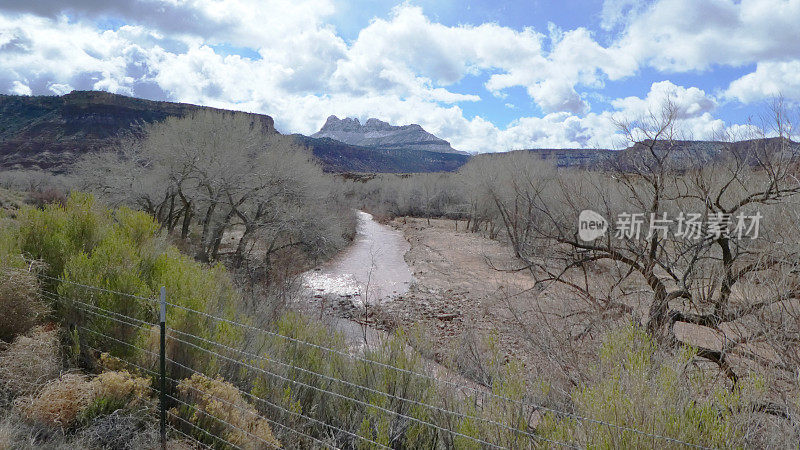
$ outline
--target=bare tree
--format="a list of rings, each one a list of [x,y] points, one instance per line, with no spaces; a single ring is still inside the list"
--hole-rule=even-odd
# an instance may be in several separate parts
[[[798,315],[800,246],[790,236],[798,234],[797,196],[800,187],[796,174],[799,147],[789,139],[794,131],[780,103],[774,106],[772,126],[750,140],[714,144],[714,148],[701,148],[678,139],[680,109],[668,101],[662,108],[637,121],[617,123],[633,145],[604,170],[587,173],[563,172],[544,178],[513,175],[505,193],[497,190],[491,193],[515,252],[541,285],[560,285],[589,305],[587,316],[606,310],[639,318],[648,332],[665,346],[692,344],[700,356],[714,362],[734,382],[739,379],[733,363],[746,359],[769,365],[791,377],[797,370],[797,344],[800,333]],[[585,241],[578,235],[578,216],[582,210],[595,210],[607,218],[617,218],[616,229],[593,241]],[[705,344],[698,336],[710,335],[722,340],[722,346]],[[755,220],[760,217],[760,234],[754,239],[752,235]],[[770,328],[780,322],[782,328]],[[678,230],[664,227],[669,223]]]
[[[77,166],[75,174],[84,187],[100,193],[114,203],[131,204],[153,214],[169,232],[180,226],[180,238],[191,239],[198,259],[207,261],[219,259],[225,238],[233,236],[232,258],[239,264],[249,256],[257,255],[269,266],[270,254],[301,246],[310,255],[324,254],[343,245],[348,224],[340,210],[330,177],[325,175],[308,150],[298,145],[291,138],[268,132],[261,123],[244,114],[202,111],[185,118],[171,117],[162,122],[147,125],[135,136],[123,141],[119,151],[86,156]]]

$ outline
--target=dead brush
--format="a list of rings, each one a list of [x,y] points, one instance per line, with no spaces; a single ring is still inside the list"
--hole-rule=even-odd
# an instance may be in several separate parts
[[[77,434],[87,448],[130,450],[147,449],[156,449],[159,439],[158,424],[153,420],[149,420],[141,414],[125,410],[117,410],[110,414],[97,418],[90,423]],[[168,448],[172,448],[168,442]]]
[[[8,396],[13,397],[33,394],[48,382],[59,377],[61,369],[61,357],[58,340],[57,331],[51,327],[39,326],[26,335],[17,337],[0,355],[0,389]]]
[[[7,420],[3,420],[0,424],[0,450],[12,449],[14,442],[16,439],[17,431],[13,423]]]
[[[52,427],[68,428],[74,423],[81,411],[89,405],[93,394],[93,385],[87,381],[85,376],[77,374],[65,374],[60,378],[49,383],[34,397],[20,398],[15,401],[15,405],[27,420]]]
[[[123,410],[138,407],[147,408],[146,402],[149,397],[150,380],[133,376],[125,371],[105,372],[90,380],[85,376],[78,374],[66,374],[44,386],[37,395],[18,399],[15,404],[23,417],[32,422],[51,427],[70,428],[77,422],[90,423],[97,418]]]
[[[9,342],[15,337],[26,332],[42,320],[49,312],[49,308],[41,299],[39,293],[39,285],[36,274],[43,264],[36,262],[31,262],[25,267],[16,267],[10,266],[5,262],[0,262],[0,309],[3,313],[0,317],[0,339]]]
[[[148,397],[149,392],[150,380],[145,378],[134,377],[128,371],[115,371],[103,372],[91,381],[94,391],[94,395],[98,397],[118,399],[129,399],[133,401],[137,401]]]
[[[220,379],[213,379],[195,373],[191,378],[185,379],[178,385],[178,389],[185,402],[193,406],[172,412],[185,418],[200,428],[214,435],[222,436],[233,444],[246,449],[255,449],[280,447],[280,443],[274,436],[267,420],[261,418],[255,408],[245,400],[239,390],[233,385]]]

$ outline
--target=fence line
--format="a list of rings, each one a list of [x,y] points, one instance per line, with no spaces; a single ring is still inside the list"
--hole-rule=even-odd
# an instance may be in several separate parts
[[[166,338],[180,342],[202,351],[218,356],[230,362],[244,366],[270,376],[278,378],[284,381],[303,386],[319,392],[324,393],[357,403],[367,408],[374,408],[395,416],[419,423],[421,425],[426,426],[491,447],[503,449],[503,447],[478,438],[474,437],[452,430],[447,429],[426,421],[359,400],[336,392],[324,389],[298,381],[287,378],[279,374],[246,363],[229,357],[168,335]],[[154,352],[125,342],[119,339],[95,331],[78,325],[79,329],[110,339],[116,342],[147,353],[156,357],[161,356]],[[370,443],[381,446],[383,448],[388,448],[376,442],[372,441]],[[364,438],[361,436],[347,432],[355,437]],[[167,359],[174,364],[180,364],[173,360]],[[570,447],[568,444],[558,443],[560,445]],[[103,317],[115,320],[108,316]],[[350,383],[354,386],[361,386],[357,385]],[[172,332],[177,330],[170,329]]]
[[[256,414],[255,415],[281,428],[301,436],[312,440],[325,447],[337,448],[310,435],[301,432],[271,419],[267,417]],[[78,328],[128,346],[156,357],[160,356],[154,352],[132,344],[130,344],[103,333],[80,326]],[[225,399],[215,396],[207,391],[202,390],[192,386],[187,386],[196,391],[201,392],[216,400],[220,401],[238,409],[248,414],[253,415],[252,411],[247,411],[239,405],[236,405]],[[159,372],[146,368],[120,357],[112,355],[113,358],[158,378]],[[192,369],[169,358],[166,359],[170,362],[182,368],[206,377],[211,378],[201,372]],[[270,402],[272,407],[276,408],[284,412],[294,414],[307,419],[315,420],[298,413],[295,413]],[[180,380],[168,377],[171,382],[179,384]],[[155,388],[149,387],[153,392],[160,393]],[[240,394],[250,395],[249,393],[239,390]],[[320,421],[319,424],[334,427]],[[345,430],[337,429],[337,431],[341,431],[347,433]],[[123,320],[118,322],[126,324]],[[92,348],[97,351],[101,351],[95,348]]]
[[[267,403],[272,407],[282,411],[317,423],[344,433],[356,438],[363,439],[372,444],[382,446],[381,444],[334,426],[284,408],[280,406],[259,397],[255,398]],[[82,326],[76,326],[80,329],[95,334],[146,353],[157,358],[159,354],[138,346],[123,341],[99,332],[87,328]],[[298,431],[263,416],[258,416],[280,427],[316,441],[320,444],[327,447],[333,447],[325,443],[310,435]],[[178,362],[170,358],[166,358],[168,362],[188,371],[210,378],[203,373]],[[155,376],[160,376],[157,372],[129,362],[115,355],[114,358],[138,368]],[[192,387],[190,388],[204,393],[212,397],[217,400],[227,403],[241,410],[240,406],[233,404],[226,400],[199,389]],[[239,390],[240,393],[249,397],[255,397],[245,391]],[[168,377],[170,381],[177,384],[181,381]],[[102,316],[113,320],[113,318],[106,316]],[[159,392],[153,388],[150,388],[156,392]],[[119,321],[121,324],[126,322]],[[253,413],[245,411],[249,414]]]
[[[310,435],[306,434],[259,414],[246,410],[241,406],[230,402],[230,401],[214,395],[207,391],[198,388],[194,386],[186,386],[195,391],[200,392],[216,400],[227,404],[247,414],[261,418],[281,428],[298,435],[312,440],[325,447],[336,449],[336,447],[326,443]],[[150,369],[146,368],[122,358],[112,355],[113,358],[137,369],[155,376],[159,376],[160,374]],[[207,378],[211,378],[200,372],[170,360],[172,362],[182,367]],[[169,381],[180,385],[180,381],[168,376]],[[149,386],[148,388],[158,394],[159,391]],[[283,408],[277,407],[285,412],[292,412]],[[95,348],[92,348],[97,351],[101,351]],[[247,393],[239,390],[243,394]]]
[[[384,408],[364,402],[360,400],[290,379],[278,374],[253,366],[201,347],[189,342],[168,335],[167,338],[185,344],[235,363],[241,364],[253,369],[280,379],[361,404],[363,406],[375,408],[421,424],[496,448],[504,448],[493,444],[452,430],[448,430],[431,423]],[[535,439],[543,438],[521,430],[517,430],[490,419],[482,419],[447,410],[423,403],[395,396],[363,386],[323,375],[288,364],[235,349],[216,342],[210,341],[197,336],[181,332],[172,328],[167,329],[171,331],[177,332],[208,343],[224,347],[227,349],[258,358],[262,358],[292,368],[304,371],[327,379],[331,381],[337,381],[353,387],[365,389],[377,394],[381,394],[401,400],[413,402],[440,410],[439,412],[450,413],[477,420],[484,420],[501,426],[513,431],[521,432]],[[145,352],[153,356],[159,356],[158,354],[107,335],[79,326],[83,330],[103,336],[116,342]],[[128,325],[133,324],[109,316],[81,308],[85,311]],[[148,322],[124,316],[146,325]],[[76,303],[92,306],[80,301],[71,300]],[[171,363],[181,365],[174,360],[170,360]],[[382,445],[373,441],[369,443],[377,445]],[[360,438],[362,437],[354,434],[352,436]],[[187,366],[180,365],[184,368],[189,369]],[[95,307],[102,310],[103,308]]]
[[[516,400],[471,386],[461,384],[414,371],[398,367],[357,355],[305,341],[249,325],[237,322],[173,303],[167,301],[167,305],[206,317],[211,319],[271,336],[339,355],[410,375],[424,378],[459,389],[465,389],[473,391],[485,397],[489,397],[542,411],[569,418],[581,422],[586,422],[630,432],[655,439],[659,439],[694,448],[707,448],[677,439],[648,432],[633,428],[579,415],[571,412],[563,411],[543,406],[524,400]],[[42,277],[95,291],[124,296],[153,303],[158,301],[153,298],[149,298],[61,279],[41,274]],[[77,301],[85,305],[121,317],[135,321],[151,326],[155,324],[107,310],[87,303]],[[369,407],[383,409],[340,394],[328,391],[309,385],[304,385],[310,388],[341,397],[348,400],[357,402]],[[420,422],[424,425],[430,426],[449,433],[458,433],[406,416],[410,420]],[[200,350],[215,354],[240,365],[245,363],[224,356],[195,345]],[[280,377],[289,382],[296,383],[303,383],[284,378],[277,374],[250,366],[254,370],[263,371],[274,376]],[[477,441],[492,447],[501,447],[478,439]],[[555,442],[551,442],[560,445],[570,446],[570,444]],[[185,334],[201,340],[204,338],[189,334]],[[414,400],[395,397],[401,400],[415,402]],[[468,439],[477,440],[471,436],[461,435]],[[269,359],[265,357],[249,354],[261,359]],[[398,413],[384,409],[387,413],[394,414]],[[58,294],[47,292],[49,294],[64,298]],[[438,408],[424,403],[418,402],[422,405]],[[212,341],[213,344],[231,348]],[[365,386],[354,385],[366,389],[372,389]],[[306,371],[300,367],[291,366],[297,369]],[[385,395],[392,395],[379,391],[375,391]],[[349,383],[343,380],[332,379],[341,382]],[[184,341],[180,341],[188,345],[194,345]],[[536,438],[543,438],[542,436],[532,435]],[[116,340],[122,344],[130,345],[124,342]],[[447,411],[451,413],[461,414],[453,411]],[[531,435],[520,430],[515,430],[526,434]],[[488,419],[488,423],[496,422]],[[131,322],[126,325],[134,326]],[[106,318],[114,320],[111,316]],[[505,428],[511,428],[502,424]],[[176,340],[173,335],[171,339]],[[238,352],[242,351],[232,349]]]
[[[389,448],[378,443],[335,426],[287,409],[237,388],[240,393],[251,398],[257,399],[282,412],[297,416],[351,436],[385,448]],[[138,346],[133,345],[99,332],[79,326],[77,328],[103,337],[139,350],[156,357],[160,355]],[[300,432],[266,417],[259,415],[259,417],[287,430],[313,440],[326,447],[336,448],[319,440],[313,436]],[[211,379],[205,374],[192,368],[178,362],[168,357],[167,361],[181,368],[205,377]],[[115,356],[113,357],[125,363],[136,367],[155,376],[160,376],[157,372],[150,370],[119,357]],[[204,393],[215,399],[229,404],[240,409],[240,407],[229,402],[206,391],[191,387],[193,389]],[[179,384],[180,380],[168,377],[171,382]],[[151,387],[156,393],[160,392]],[[245,411],[249,414],[253,413]]]
[[[268,404],[272,407],[287,413],[298,416],[325,426],[359,439],[365,440],[370,443],[386,448],[388,448],[376,442],[334,426],[310,417],[289,410],[259,397],[254,397]],[[146,353],[154,357],[159,357],[160,355],[147,349],[131,344],[99,332],[87,328],[82,326],[77,326],[77,328],[111,340]],[[210,378],[201,372],[191,368],[172,359],[167,358],[168,362],[188,371]],[[137,365],[135,366],[158,377],[160,375],[156,372]],[[94,313],[113,320],[117,320],[120,323],[130,325],[129,323],[98,313]],[[240,393],[252,398],[252,394],[239,390]],[[316,440],[313,436],[301,433],[306,437]],[[176,383],[181,382],[170,377],[169,380]],[[127,361],[115,356],[115,358],[127,363]],[[272,422],[272,420],[266,417],[260,416],[264,419]],[[223,355],[208,351],[216,355],[224,357]],[[281,427],[285,427],[283,424],[274,423]],[[331,446],[320,441],[324,446]],[[224,400],[217,397],[213,398],[223,401]],[[82,303],[77,301],[72,301],[76,303]],[[297,431],[287,427],[290,430]],[[147,322],[139,321],[146,324]]]
[[[172,303],[167,301],[167,305],[204,316],[210,319],[252,330],[257,332],[287,340],[296,343],[343,356],[356,360],[376,365],[410,375],[429,379],[437,383],[446,384],[458,389],[468,389],[484,396],[492,397],[503,401],[551,413],[578,421],[592,423],[624,431],[629,431],[644,436],[664,440],[694,448],[709,449],[706,447],[672,438],[651,433],[633,428],[579,415],[571,412],[563,411],[526,401],[517,400],[470,386],[460,384],[447,380],[438,378],[425,374],[394,366],[338,350],[322,346],[249,325],[240,323]]]
[[[203,348],[185,341],[178,341],[200,350],[213,354],[233,363],[238,364],[261,373],[298,385],[323,393],[329,394],[347,401],[351,401],[359,404],[367,408],[373,408],[389,414],[415,422],[421,425],[428,426],[450,434],[468,439],[488,446],[494,448],[498,448],[502,449],[504,447],[455,431],[446,429],[437,425],[403,414],[399,412],[390,410],[380,406],[371,404],[342,394],[288,378],[276,373],[249,364]],[[177,340],[172,336],[168,336],[169,339]]]
[[[100,332],[86,328],[82,326],[77,326],[78,329],[92,333],[144,352],[156,357],[160,355],[138,346],[133,345]],[[278,423],[266,417],[256,414],[259,417],[279,426],[293,431],[313,440],[318,441],[316,438]],[[145,371],[155,376],[161,375],[154,371],[115,356],[116,359]],[[194,373],[210,378],[203,373],[190,368],[169,358],[166,359],[171,363],[177,365],[184,369],[189,370]],[[206,391],[194,388],[194,389],[207,394],[220,401],[236,406],[228,401],[212,395]],[[371,443],[381,446],[376,442],[372,441],[354,434],[352,436],[365,439]],[[239,428],[234,425],[215,417],[217,419],[234,428]],[[170,377],[169,380],[177,384],[181,382],[180,381]],[[185,404],[185,403],[169,395],[166,395],[174,400]],[[285,412],[292,412],[284,408],[274,405]],[[337,430],[350,434],[352,434],[344,430],[337,428]],[[151,387],[149,388],[157,393],[161,392]],[[245,394],[245,392],[237,389],[240,393]],[[335,427],[333,425],[325,424],[326,426]],[[319,441],[325,446],[330,446]],[[253,414],[248,411],[247,414]],[[325,423],[320,421],[321,425]]]
[[[446,414],[457,416],[463,419],[468,419],[488,423],[516,433],[523,434],[534,439],[544,439],[532,433],[515,428],[509,426],[491,419],[478,417],[471,415],[449,410],[436,406],[414,400],[401,397],[385,392],[337,378],[331,377],[268,357],[251,353],[193,335],[168,327],[171,332],[185,336],[241,354],[241,355],[274,363],[289,369],[293,369],[330,381],[338,383],[354,388],[364,390],[368,392],[426,408],[435,411]],[[194,344],[172,337],[167,337],[189,345]],[[218,355],[216,352],[210,352]]]

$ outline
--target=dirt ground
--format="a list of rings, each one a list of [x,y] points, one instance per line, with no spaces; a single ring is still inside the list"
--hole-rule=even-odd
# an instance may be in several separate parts
[[[439,219],[428,220],[408,217],[395,219],[389,224],[402,231],[411,246],[405,257],[415,279],[407,293],[382,305],[380,314],[387,322],[406,330],[421,329],[431,341],[432,356],[438,359],[464,345],[466,340],[477,336],[480,341],[492,336],[498,340],[498,346],[506,356],[523,357],[525,344],[518,322],[511,310],[523,316],[531,305],[526,305],[527,294],[534,286],[531,276],[524,271],[508,272],[521,266],[506,245],[474,233],[465,232],[465,222],[460,222],[456,232],[456,221]]]
[[[460,222],[456,232],[456,221],[432,218],[429,226],[426,218],[395,218],[388,224],[402,232],[412,248],[404,255],[415,279],[407,293],[381,305],[372,319],[384,323],[386,328],[399,327],[404,330],[421,330],[428,341],[428,355],[441,362],[454,355],[461,358],[470,351],[468,343],[494,338],[502,355],[536,366],[542,365],[540,344],[572,326],[567,334],[574,337],[587,329],[585,324],[593,322],[598,324],[593,336],[591,327],[587,337],[573,341],[571,358],[556,362],[554,369],[569,372],[580,368],[571,366],[581,360],[578,353],[593,354],[592,343],[596,344],[602,328],[610,326],[614,320],[629,320],[620,316],[583,318],[573,322],[576,311],[593,311],[582,307],[578,299],[563,287],[553,286],[540,292],[535,289],[532,275],[526,271],[513,271],[521,267],[521,262],[513,255],[510,246],[476,233],[465,232],[465,222]],[[676,326],[676,333],[682,339],[714,349],[721,349],[721,338],[710,331],[694,326]],[[637,299],[626,302],[638,312],[646,304],[647,296]]]

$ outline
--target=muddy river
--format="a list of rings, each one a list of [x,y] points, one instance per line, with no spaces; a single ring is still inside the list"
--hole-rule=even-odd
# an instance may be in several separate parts
[[[403,256],[411,248],[403,236],[402,232],[376,222],[370,214],[358,210],[357,237],[348,249],[326,264],[314,270],[307,272],[303,277],[303,285],[315,295],[331,295],[350,298],[356,306],[374,304],[390,300],[395,296],[406,292],[413,280],[413,275]]]

